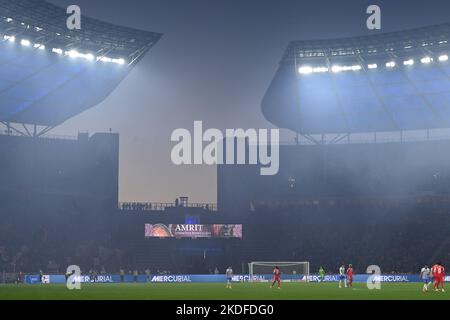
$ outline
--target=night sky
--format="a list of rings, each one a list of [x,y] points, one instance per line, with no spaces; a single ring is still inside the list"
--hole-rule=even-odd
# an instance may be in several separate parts
[[[394,31],[450,21],[450,1],[400,0],[377,1],[355,0],[298,0],[294,1],[232,0],[53,0],[49,2],[65,7],[71,4],[79,5],[84,15],[120,25],[164,33],[163,38],[135,68],[110,97],[101,104],[66,122],[50,133],[75,136],[78,131],[96,132],[112,130],[121,134],[120,155],[120,201],[142,201],[173,202],[176,197],[185,195],[195,202],[216,202],[216,168],[205,166],[174,166],[170,159],[171,148],[170,135],[175,128],[192,129],[194,120],[202,120],[205,128],[272,128],[271,124],[264,119],[260,110],[260,104],[289,41],[298,40],[345,37],[378,33],[366,29],[366,8],[371,4],[378,4],[382,10],[382,32]],[[283,140],[290,139],[292,135],[284,133]]]

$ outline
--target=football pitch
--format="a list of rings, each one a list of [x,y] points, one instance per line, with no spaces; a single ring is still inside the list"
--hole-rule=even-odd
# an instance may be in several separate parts
[[[125,284],[82,284],[81,290],[68,290],[65,285],[0,285],[0,300],[392,300],[450,300],[450,293],[435,292],[431,290],[426,293],[422,293],[422,283],[383,283],[380,290],[368,290],[365,283],[356,283],[353,288],[338,288],[337,283],[283,283],[282,289],[270,288],[268,283],[235,283],[232,289],[226,289],[223,283],[165,283]]]

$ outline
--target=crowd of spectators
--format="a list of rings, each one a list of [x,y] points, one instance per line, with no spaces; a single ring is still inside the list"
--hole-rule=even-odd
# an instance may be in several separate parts
[[[142,233],[142,223],[137,223],[134,229],[129,229],[123,224],[118,226],[91,224],[82,219],[71,219],[78,216],[71,207],[54,209],[44,208],[45,214],[38,209],[21,208],[17,203],[14,210],[2,211],[0,230],[0,272],[16,272],[35,273],[41,270],[46,273],[64,273],[67,266],[74,264],[80,266],[84,273],[118,273],[122,269],[126,272],[144,274],[147,268],[157,274],[214,273],[217,268],[221,273],[230,264],[235,270],[244,271],[249,261],[310,261],[312,271],[319,266],[335,272],[341,263],[352,263],[358,272],[364,272],[366,267],[373,264],[379,265],[385,273],[415,273],[423,264],[431,264],[437,260],[449,265],[450,241],[445,230],[450,229],[450,206],[444,198],[434,199],[420,199],[375,201],[371,200],[346,201],[322,200],[284,205],[276,204],[255,206],[254,210],[242,216],[244,239],[233,241],[217,239],[209,242],[189,239],[168,241],[163,239],[145,240]],[[119,234],[110,232],[114,227],[126,231]],[[123,216],[117,223],[130,217]]]
[[[258,223],[258,227],[247,224],[246,237],[260,238],[258,245],[266,248],[267,258],[278,260],[310,261],[313,269],[320,266],[336,272],[341,263],[352,263],[359,272],[364,272],[368,265],[377,265],[387,273],[417,273],[424,264],[432,264],[438,260],[449,263],[450,239],[445,231],[450,227],[450,207],[447,201],[419,201],[410,199],[410,201],[394,199],[390,201],[367,202],[361,201],[331,204],[327,201],[297,206],[292,205],[283,207],[270,206],[256,208],[256,214],[265,220]],[[267,234],[275,235],[277,242],[271,241]]]

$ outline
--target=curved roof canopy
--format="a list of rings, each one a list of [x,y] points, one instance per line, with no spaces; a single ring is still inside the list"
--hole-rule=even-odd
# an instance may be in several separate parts
[[[68,30],[66,26],[67,13],[65,9],[41,0],[0,0],[0,121],[40,125],[53,127],[83,111],[94,106],[104,100],[160,38],[162,34],[132,29],[103,22],[83,16],[81,30]]]
[[[277,126],[305,134],[347,133],[412,130],[450,127],[450,65],[448,59],[450,52],[450,23],[400,32],[353,38],[291,42],[283,57],[278,70],[262,102],[262,111],[266,118]]]

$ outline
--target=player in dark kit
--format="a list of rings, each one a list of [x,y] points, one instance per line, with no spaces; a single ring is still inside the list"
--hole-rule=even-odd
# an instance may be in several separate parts
[[[441,287],[441,291],[444,292],[445,292],[444,288],[445,276],[445,270],[443,266],[442,267],[442,263],[438,262],[438,263],[434,265],[431,269],[432,275],[433,273],[434,283],[434,287],[435,291],[439,291],[439,287]]]
[[[280,289],[281,283],[281,278],[280,280],[281,272],[278,266],[277,265],[273,271],[274,277],[274,278],[272,283],[270,287],[271,289],[277,281],[278,284],[278,287],[276,288]]]
[[[353,269],[352,264],[349,264],[349,266],[346,273],[347,275],[347,283],[348,287],[352,288],[353,278],[353,273],[354,273]]]

